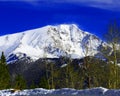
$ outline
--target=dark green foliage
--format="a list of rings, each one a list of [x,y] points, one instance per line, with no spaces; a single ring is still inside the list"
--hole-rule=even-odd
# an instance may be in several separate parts
[[[2,52],[1,58],[1,62],[2,64],[6,64],[6,59],[4,55],[4,52]]]
[[[89,62],[86,63],[88,63],[89,67],[88,68],[88,65],[86,69],[86,64],[85,64],[86,62],[83,62],[84,60],[79,61],[80,64],[79,64],[73,60],[69,61],[68,59],[66,63],[67,65],[67,66],[60,68],[62,67],[55,67],[54,65],[54,71],[53,75],[54,81],[54,87],[57,88],[73,88],[80,89],[87,88],[98,87],[103,86],[101,87],[109,88],[109,82],[108,82],[110,79],[110,72],[112,72],[110,66],[112,67],[112,65],[107,63],[107,62],[94,57],[86,57]],[[50,72],[48,80],[49,78],[51,81],[50,77],[51,79],[51,74]],[[119,72],[120,74],[120,68],[117,66]],[[51,82],[50,85],[51,87]],[[64,62],[63,60],[62,62]],[[113,80],[114,82],[114,79]]]
[[[0,89],[2,89],[9,88],[10,84],[10,76],[6,65],[0,64]]]
[[[118,54],[120,50],[119,49],[118,45],[120,45],[120,27],[115,20],[114,22],[110,24],[109,29],[107,32],[106,37],[105,36],[106,42],[108,42],[111,46],[111,50],[112,48],[111,52],[112,54],[106,56],[108,60],[109,70],[109,75],[108,84],[108,88],[115,88],[113,89],[119,88],[119,69],[118,65],[119,59],[119,54]]]
[[[40,88],[44,88],[49,89],[49,86],[46,78],[44,77],[43,76],[40,80],[39,88],[40,86]]]
[[[118,66],[114,66],[114,64],[108,61],[114,59],[112,55],[112,53],[109,57],[110,60],[102,60],[100,58],[90,57],[86,57],[82,59],[78,59],[62,58],[58,59],[58,61],[51,60],[51,62],[47,62],[47,60],[43,60],[41,64],[39,65],[44,65],[44,67],[42,67],[42,71],[34,73],[33,74],[34,76],[32,84],[30,81],[29,85],[26,85],[26,83],[28,79],[24,79],[23,76],[23,74],[19,75],[16,75],[19,73],[14,74],[14,80],[12,77],[12,82],[9,82],[10,80],[9,76],[10,78],[9,72],[5,63],[0,62],[0,76],[1,74],[0,81],[0,89],[10,88],[10,84],[12,88],[20,89],[29,88],[35,88],[37,87],[49,89],[56,88],[54,89],[63,88],[70,88],[81,89],[86,88],[99,87],[101,86],[107,88],[120,88],[120,75],[119,77],[120,71],[120,67]],[[113,72],[114,72],[114,68],[117,69],[117,74],[116,72],[117,78],[116,77]],[[61,66],[65,64],[67,64],[67,66],[61,67]],[[117,80],[117,84],[114,84],[114,81]],[[36,73],[40,74],[42,75],[36,75]],[[23,62],[22,64],[21,62],[21,66],[23,66]],[[47,67],[46,68],[44,64],[46,64]],[[119,58],[116,59],[119,61]],[[27,74],[28,78],[29,77],[28,75],[30,74]],[[17,68],[19,67],[15,67],[13,68]],[[39,76],[39,79],[35,79],[38,78]],[[36,68],[36,66],[33,67]],[[39,63],[38,61],[37,64]],[[15,64],[10,64],[13,65]],[[36,71],[31,71],[34,72]],[[23,68],[25,67],[21,67]],[[46,73],[45,71],[46,69]],[[24,72],[23,70],[22,72]],[[47,76],[46,74],[47,72]],[[41,72],[43,73],[40,73]]]
[[[32,82],[29,88],[32,89],[36,88],[36,86],[34,82]]]
[[[2,54],[0,61],[0,89],[3,89],[11,87],[10,86],[10,76],[6,63],[6,61],[3,51]]]
[[[17,75],[15,79],[14,88],[17,89],[25,89],[26,87],[26,81],[25,80],[21,75]]]

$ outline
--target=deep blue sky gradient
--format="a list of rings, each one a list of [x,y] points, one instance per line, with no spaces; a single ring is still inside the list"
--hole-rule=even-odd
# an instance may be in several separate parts
[[[88,31],[94,34],[95,34],[101,38],[102,38],[102,36],[107,30],[109,23],[113,22],[116,19],[119,24],[120,18],[120,11],[111,10],[103,9],[95,7],[87,6],[82,4],[68,3],[64,2],[60,3],[39,2],[39,5],[33,5],[26,2],[20,2],[22,1],[16,2],[9,2],[5,1],[7,2],[0,2],[0,35],[2,35],[14,33],[23,31],[37,28],[48,25],[66,24],[76,24],[83,30]]]

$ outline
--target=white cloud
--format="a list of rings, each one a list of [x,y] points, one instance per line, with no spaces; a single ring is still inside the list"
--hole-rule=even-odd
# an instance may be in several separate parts
[[[115,10],[118,8],[120,8],[120,0],[103,0],[105,1],[101,0],[88,0],[90,1],[86,0],[82,1],[84,0],[81,1],[79,1],[85,5],[89,6],[96,7],[104,9]]]
[[[94,7],[105,9],[110,10],[120,10],[119,7],[120,9],[120,0],[24,0],[30,3],[32,2],[30,1],[34,1],[31,3],[36,3],[34,2],[38,3],[43,1],[45,4],[45,2],[54,3],[73,3],[78,5],[82,5]]]
[[[73,3],[78,5],[85,5],[86,6],[96,7],[96,8],[107,9],[107,10],[120,10],[119,8],[120,8],[120,0],[60,0],[60,2]],[[57,0],[54,0],[54,1],[57,1]],[[58,1],[59,2],[59,1]]]
[[[73,3],[78,5],[82,5],[94,7],[105,9],[110,10],[120,10],[120,0],[12,0],[15,1],[25,2],[32,5],[37,6],[41,4],[50,3],[71,3],[72,4]],[[11,1],[9,0],[0,0],[3,1]]]

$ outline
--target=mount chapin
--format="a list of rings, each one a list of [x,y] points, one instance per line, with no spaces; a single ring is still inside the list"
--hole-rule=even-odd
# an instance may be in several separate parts
[[[87,32],[81,30],[74,24],[61,24],[63,25],[51,26],[51,25],[36,29],[32,30],[25,31],[20,33],[13,34],[1,36],[0,38],[1,42],[0,43],[0,47],[1,51],[5,51],[4,52],[7,57],[7,61],[11,61],[26,57],[33,59],[31,60],[36,60],[40,58],[57,58],[61,56],[68,56],[72,58],[81,58],[86,56],[92,56],[98,53],[100,51],[98,50],[101,45],[104,45],[103,41],[101,40],[96,36]]]

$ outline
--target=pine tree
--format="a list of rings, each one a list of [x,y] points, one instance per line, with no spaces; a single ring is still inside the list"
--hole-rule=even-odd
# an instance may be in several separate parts
[[[14,88],[17,89],[24,89],[28,86],[26,86],[26,82],[24,78],[20,75],[17,75],[15,79],[15,83]]]
[[[40,82],[39,87],[42,88],[49,89],[49,86],[46,78],[44,77],[43,76],[40,80]]]
[[[3,51],[1,56],[0,63],[0,89],[3,89],[11,87],[10,86],[10,76],[7,65],[6,64],[6,60],[4,54],[4,53]]]
[[[32,89],[36,88],[36,86],[33,80],[29,88]]]
[[[6,59],[4,55],[4,52],[2,52],[1,58],[1,62],[2,64],[6,64]]]

